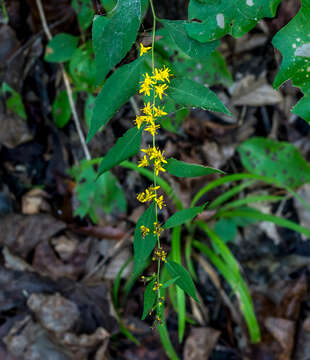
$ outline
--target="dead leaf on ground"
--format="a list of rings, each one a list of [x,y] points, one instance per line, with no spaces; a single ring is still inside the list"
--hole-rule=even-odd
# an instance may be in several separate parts
[[[280,103],[282,100],[280,93],[273,89],[273,87],[269,84],[265,78],[256,79],[254,75],[247,75],[239,81],[235,83],[233,92],[232,97],[232,103],[235,105],[258,106],[274,105]]]
[[[192,328],[190,334],[187,338],[185,343],[183,355],[185,360],[207,360],[216,345],[220,335],[220,332],[212,328],[207,327],[203,328]]]
[[[35,251],[33,261],[33,266],[35,270],[41,273],[50,277],[55,280],[64,277],[73,279],[77,279],[85,270],[85,265],[88,257],[89,241],[83,241],[68,258],[64,261],[56,255],[55,251],[52,247],[48,240],[44,240],[37,245]]]
[[[26,215],[32,215],[37,214],[41,211],[48,212],[50,211],[50,206],[47,201],[48,195],[45,191],[39,188],[35,188],[23,195],[22,200],[22,213]]]
[[[11,214],[0,219],[0,231],[1,235],[0,241],[0,245],[5,245],[13,252],[25,258],[35,247],[39,243],[50,238],[67,227],[65,226],[67,225],[48,214],[40,214],[28,216],[17,214]]]
[[[308,315],[302,324],[297,332],[297,343],[295,352],[295,356],[294,360],[307,360],[309,359],[310,349],[310,314],[308,314]]]
[[[0,132],[0,144],[5,146],[11,149],[16,147],[21,144],[25,143],[32,140],[32,136],[28,128],[26,121],[16,114],[7,112],[0,114],[0,124],[1,128],[6,130]]]

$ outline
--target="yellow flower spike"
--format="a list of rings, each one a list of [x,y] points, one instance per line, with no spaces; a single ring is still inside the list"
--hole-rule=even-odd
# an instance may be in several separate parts
[[[140,56],[141,56],[146,53],[150,50],[153,48],[151,47],[144,47],[144,46],[141,42],[140,44]]]
[[[162,85],[156,85],[155,87],[156,97],[158,96],[160,99],[161,100],[164,94],[165,95],[167,94],[164,91],[169,87],[165,84],[160,84]]]
[[[167,115],[167,114],[162,108],[153,106],[154,112],[154,116],[157,117],[161,117]]]
[[[151,106],[150,102],[147,102],[147,103],[142,110],[142,112],[146,115],[151,116],[153,115]]]
[[[146,198],[145,200],[146,197],[144,192],[142,192],[137,195],[137,200],[141,202],[142,203],[146,202]]]
[[[154,228],[153,233],[156,235],[160,236],[161,232],[165,231],[164,230],[160,225],[158,222],[154,222]],[[161,257],[161,252],[159,250],[155,250],[154,253],[155,256],[160,257]]]
[[[140,160],[138,164],[138,167],[145,167],[149,166],[149,160],[148,160],[146,155],[144,155],[143,159]]]
[[[156,136],[154,135],[157,134],[157,130],[161,127],[160,126],[159,124],[156,125],[155,123],[151,123],[151,124],[146,127],[145,127],[144,131],[145,131],[149,132],[152,136]]]
[[[141,227],[140,225],[140,230],[143,238],[147,237],[145,236],[148,235],[150,233],[150,229],[146,227],[143,225]]]
[[[160,211],[164,205],[165,206],[167,205],[164,203],[164,199],[162,194],[159,198],[155,197],[154,200],[157,205],[159,207]]]

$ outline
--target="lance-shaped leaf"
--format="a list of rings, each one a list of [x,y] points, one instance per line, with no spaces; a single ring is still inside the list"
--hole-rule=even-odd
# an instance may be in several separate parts
[[[181,265],[173,261],[169,260],[168,260],[166,264],[168,272],[170,273],[171,277],[175,278],[179,276],[179,277],[175,282],[181,289],[195,300],[199,302],[198,298],[197,298],[195,286],[191,278],[191,277],[185,268]]]
[[[238,151],[240,155],[243,166],[250,172],[254,174],[266,176],[275,179],[279,184],[295,188],[305,183],[310,181],[310,166],[306,160],[302,156],[299,150],[294,146],[286,142],[280,142],[269,139],[258,137],[247,140],[238,147]]]
[[[215,93],[208,88],[202,85],[188,79],[174,79],[171,83],[167,91],[167,95],[169,96],[179,104],[187,107],[196,107],[208,110],[217,112],[221,112],[225,114],[231,115],[230,111],[229,111],[216,95]]]
[[[157,291],[154,291],[153,289],[155,281],[155,279],[153,279],[146,287],[144,294],[144,304],[143,311],[142,320],[144,320],[148,314],[152,309],[156,299],[157,295]]]
[[[204,207],[205,206],[201,206],[197,207],[194,207],[186,209],[181,210],[175,213],[170,217],[168,219],[164,225],[163,228],[167,229],[173,227],[183,224],[190,220],[192,220],[195,216],[203,211]]]
[[[140,148],[142,132],[143,130],[141,127],[138,131],[137,127],[133,127],[126,132],[123,136],[119,138],[115,144],[108,152],[104,157],[101,162],[99,168],[99,175],[119,164],[123,161],[138,153]]]
[[[154,223],[156,221],[155,206],[153,202],[146,211],[142,215],[137,222],[134,234],[134,268],[133,273],[135,274],[139,273],[144,266],[146,261],[152,252],[156,244],[157,236],[153,233]],[[141,229],[142,225],[150,229],[150,232],[144,237],[142,236]]]
[[[165,164],[165,168],[168,173],[177,177],[183,177],[188,178],[193,177],[197,177],[211,174],[216,173],[224,174],[225,173],[221,170],[210,167],[203,166],[198,164],[187,163],[173,158],[168,158],[166,166]]]
[[[100,92],[95,101],[95,106],[94,106],[90,129],[88,134],[87,141],[91,139],[99,129],[107,123],[118,109],[129,100],[129,98],[137,92],[140,78],[141,75],[144,70],[144,60],[142,56],[128,65],[124,65],[116,70],[107,80],[104,84]]]
[[[196,40],[190,38],[186,32],[185,27],[186,21],[182,20],[159,20],[164,26],[171,39],[177,46],[177,47],[187,55],[194,58],[198,58],[199,60],[208,58],[211,54],[216,48],[219,44],[219,42],[215,41],[203,44]]]
[[[299,87],[304,94],[305,95],[299,103],[293,108],[292,112],[310,122],[310,36],[309,38],[310,30],[310,0],[302,0],[302,5],[297,15],[284,27],[277,33],[272,42],[275,47],[280,50],[283,58],[280,69],[274,81],[274,87],[277,88],[287,80],[291,80],[293,85]]]
[[[242,36],[255,27],[258,21],[265,17],[274,17],[278,6],[281,0],[211,0],[207,1],[195,0],[190,0],[188,11],[188,17],[191,23],[185,25],[189,36],[201,42],[208,42],[223,37],[226,33],[238,38]]]
[[[79,38],[65,33],[61,33],[52,38],[48,44],[46,48],[45,55],[45,61],[52,62],[64,62],[70,59],[76,50]]]
[[[130,49],[136,39],[138,30],[139,30],[141,17],[141,5],[140,0],[122,0],[118,2],[117,7],[111,17],[103,16],[95,16],[93,24],[93,32],[92,37],[94,46],[95,58],[97,73],[97,84],[103,81],[110,70],[122,60]]]

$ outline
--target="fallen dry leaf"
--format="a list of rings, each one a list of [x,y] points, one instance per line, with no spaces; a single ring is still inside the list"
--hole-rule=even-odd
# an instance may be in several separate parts
[[[46,200],[48,196],[48,195],[44,190],[37,188],[35,188],[23,195],[22,200],[22,213],[26,215],[32,215],[37,214],[41,211],[49,212],[50,211],[50,207],[47,201]]]
[[[185,360],[207,360],[218,341],[220,334],[220,332],[212,328],[208,327],[202,328],[192,328],[190,334],[187,338],[185,343],[183,355]]]

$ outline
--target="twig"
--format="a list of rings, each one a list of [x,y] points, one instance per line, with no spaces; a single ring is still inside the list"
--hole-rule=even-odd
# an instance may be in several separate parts
[[[66,89],[69,101],[70,106],[72,111],[73,118],[78,135],[85,155],[86,160],[91,160],[91,156],[86,143],[84,135],[82,131],[80,123],[73,98],[72,94],[72,90],[70,84],[69,79],[62,64],[60,64],[62,75]],[[47,24],[46,18],[44,12],[41,0],[36,0],[36,2],[38,9],[43,28],[44,31],[49,41],[52,39],[52,35]]]

